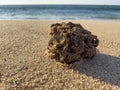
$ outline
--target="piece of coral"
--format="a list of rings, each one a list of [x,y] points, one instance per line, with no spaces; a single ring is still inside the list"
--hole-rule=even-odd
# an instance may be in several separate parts
[[[69,64],[79,60],[87,58],[91,58],[95,56],[96,52],[96,47],[97,47],[99,43],[99,39],[98,41],[97,36],[93,35],[92,34],[91,32],[85,29],[79,24],[75,24],[71,22],[66,23],[64,22],[60,23],[52,24],[51,27],[51,33],[50,31],[51,38],[48,44],[48,46],[47,50],[45,54],[49,56],[51,59],[55,59],[59,61],[64,63],[68,63]]]

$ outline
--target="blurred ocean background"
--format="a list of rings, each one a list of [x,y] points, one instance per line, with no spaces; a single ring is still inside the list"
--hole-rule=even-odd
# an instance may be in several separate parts
[[[89,20],[87,19],[98,20],[120,20],[120,6],[106,5],[0,5],[0,20],[18,20],[25,19],[32,20],[30,19],[45,20],[76,20],[86,19]]]

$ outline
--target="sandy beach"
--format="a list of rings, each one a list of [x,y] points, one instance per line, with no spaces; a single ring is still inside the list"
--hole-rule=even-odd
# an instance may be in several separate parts
[[[62,22],[64,21],[53,21],[45,20],[47,21],[37,20],[1,20],[0,23],[0,90],[120,90],[120,21],[109,21],[85,20],[71,21],[75,23],[80,23],[85,28],[90,31],[94,34],[98,36],[100,43],[98,47],[97,48],[97,55],[92,59],[77,62],[70,66],[55,61],[43,56],[43,54],[47,48],[48,42],[50,38],[49,31],[50,33],[50,25],[53,23]],[[63,22],[68,22],[72,20],[70,20],[66,20]]]

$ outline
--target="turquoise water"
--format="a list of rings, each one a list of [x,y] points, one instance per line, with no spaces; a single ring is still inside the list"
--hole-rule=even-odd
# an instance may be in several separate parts
[[[5,20],[23,19],[35,19],[39,20],[37,19],[44,20],[65,20],[69,19],[74,20],[87,19],[91,19],[108,20],[120,20],[120,6],[112,6],[108,5],[110,6],[100,5],[0,5],[0,19]]]

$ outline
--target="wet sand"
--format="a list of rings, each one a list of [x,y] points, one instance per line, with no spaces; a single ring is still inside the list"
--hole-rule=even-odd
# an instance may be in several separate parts
[[[7,20],[5,21],[0,21],[0,90],[78,90],[83,89],[88,90],[92,89],[93,90],[116,90],[120,89],[120,22],[118,21],[101,21],[83,20],[73,21],[71,22],[80,23],[85,28],[89,30],[94,34],[97,35],[100,40],[100,44],[97,48],[97,55],[92,59],[82,61],[74,63],[71,67],[60,63],[43,56],[43,54],[47,48],[47,44],[50,38],[49,34],[50,26],[52,23],[63,22],[61,21],[48,21],[30,20],[32,21],[23,20],[15,21]],[[67,22],[71,20],[68,20],[64,22]]]

